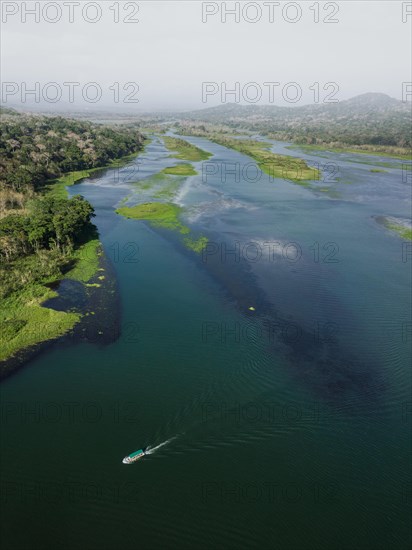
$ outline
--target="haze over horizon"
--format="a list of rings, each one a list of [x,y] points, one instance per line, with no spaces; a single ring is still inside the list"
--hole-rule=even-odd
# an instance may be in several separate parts
[[[225,23],[221,4],[214,2],[130,2],[133,6],[127,11],[123,2],[118,3],[118,14],[106,2],[100,3],[100,15],[91,8],[84,12],[90,21],[86,21],[81,11],[62,11],[60,20],[50,23],[57,16],[52,7],[35,15],[26,14],[26,22],[22,23],[22,9],[13,14],[12,2],[3,2],[2,25],[2,102],[4,106],[56,111],[79,110],[129,112],[191,110],[227,103],[294,106],[322,102],[329,96],[340,101],[368,92],[384,93],[402,100],[402,83],[411,82],[411,62],[409,25],[412,15],[403,13],[404,2],[335,2],[338,11],[325,10],[325,3],[320,3],[320,11],[317,15],[307,2],[274,4],[272,13],[263,8],[266,4],[254,2],[246,13],[242,2],[238,15],[227,13]],[[91,83],[96,83],[102,94],[96,102],[83,100],[82,90]],[[298,4],[300,13],[291,7],[283,11],[286,4]],[[43,96],[58,97],[56,101],[45,101]],[[131,20],[130,24],[120,24],[126,16]],[[75,83],[71,97],[68,82]],[[237,95],[230,94],[238,82]],[[37,85],[37,96],[29,93]],[[226,2],[227,8],[235,6],[235,2]],[[40,2],[41,9],[52,3]],[[57,92],[49,83],[58,83]],[[92,85],[89,96],[95,97]]]

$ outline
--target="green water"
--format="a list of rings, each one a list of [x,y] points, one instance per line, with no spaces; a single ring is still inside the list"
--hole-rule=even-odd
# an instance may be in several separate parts
[[[409,216],[409,195],[398,168],[383,174],[370,174],[370,165],[337,160],[341,174],[352,185],[333,184],[341,196],[337,199],[283,181],[254,183],[228,175],[225,182],[218,173],[204,181],[201,163],[196,164],[200,175],[187,178],[175,200],[185,208],[184,221],[194,233],[206,235],[216,248],[204,258],[185,249],[176,234],[155,230],[143,222],[120,218],[113,210],[127,196],[130,204],[149,200],[151,191],[137,182],[171,164],[161,140],[156,138],[134,166],[116,175],[111,171],[69,189],[71,193],[82,193],[96,207],[96,221],[107,256],[111,259],[118,281],[122,313],[122,334],[116,342],[106,345],[67,342],[55,344],[2,384],[1,492],[2,543],[4,548],[116,549],[122,546],[148,548],[274,548],[297,550],[410,548],[411,450],[410,292],[411,260],[402,261],[402,241],[375,222],[373,215]],[[274,242],[299,244],[301,259],[293,262],[278,254],[269,261],[265,255],[258,261],[223,253],[240,244]],[[205,140],[190,138],[192,142],[213,153],[212,162],[248,164],[250,159]],[[124,456],[148,445],[154,451],[132,465],[121,464]],[[338,262],[325,261],[333,251]],[[284,151],[284,144],[274,144],[274,150]]]

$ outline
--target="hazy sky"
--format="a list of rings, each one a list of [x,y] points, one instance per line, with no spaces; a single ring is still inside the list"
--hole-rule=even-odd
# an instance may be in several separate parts
[[[39,23],[28,13],[24,22],[24,9],[35,8],[35,2],[2,2],[2,58],[3,104],[11,106],[20,102],[23,88],[33,89],[37,81],[43,108],[42,94],[56,103],[49,102],[50,108],[129,109],[138,110],[202,108],[228,102],[287,105],[311,103],[315,100],[322,102],[327,96],[342,100],[368,91],[383,92],[401,100],[403,82],[411,81],[411,39],[412,3],[398,1],[284,2],[222,2],[180,1],[118,2],[113,0],[94,2],[39,2]],[[222,22],[225,8],[239,11],[240,20],[229,14]],[[239,95],[222,95],[223,88],[234,89],[237,81]],[[75,103],[70,103],[70,86],[64,82],[75,82],[71,89]],[[31,108],[34,97],[26,94],[27,106]],[[334,23],[326,23],[324,18],[338,20]],[[204,81],[209,83],[206,97]],[[324,90],[325,83],[334,83]],[[125,22],[126,17],[137,22]],[[82,99],[83,91],[89,101]]]

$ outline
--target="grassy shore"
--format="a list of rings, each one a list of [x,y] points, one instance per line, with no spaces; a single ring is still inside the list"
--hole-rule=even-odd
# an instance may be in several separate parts
[[[274,178],[289,180],[302,185],[307,185],[308,180],[317,180],[321,177],[319,170],[309,167],[303,159],[282,155],[275,154],[268,150],[271,144],[264,142],[249,140],[243,140],[214,135],[209,138],[216,143],[233,149],[252,158],[263,172]]]
[[[59,295],[46,285],[60,279],[67,278],[86,283],[96,274],[99,268],[99,259],[102,254],[100,243],[97,239],[92,239],[75,250],[70,258],[71,263],[75,262],[75,266],[60,277],[54,273],[48,277],[28,283],[21,289],[3,299],[0,308],[0,361],[3,361],[15,355],[18,351],[43,342],[57,338],[69,331],[80,321],[82,315],[77,312],[70,312],[58,311],[42,306],[44,302]],[[28,271],[33,260],[29,257],[23,265]]]
[[[57,338],[72,329],[81,317],[80,313],[56,311],[42,306],[43,302],[57,295],[54,291],[40,284],[31,285],[22,292],[15,293],[3,301],[0,311],[0,362],[14,355],[20,350],[48,340]]]
[[[64,174],[55,180],[51,180],[45,184],[45,192],[49,195],[58,198],[66,198],[68,195],[66,188],[71,186],[90,176],[103,170],[109,169],[120,168],[122,167],[142,153],[147,145],[151,140],[147,139],[142,150],[137,152],[135,152],[120,158],[112,161],[106,165],[89,169],[78,171],[74,171]]]
[[[169,150],[174,152],[173,157],[184,160],[196,162],[199,161],[206,160],[213,155],[193,145],[186,141],[181,139],[168,136],[163,136],[164,143]]]
[[[301,144],[302,145],[297,144],[286,147],[289,149],[296,150],[300,150],[309,152],[314,151],[318,151],[340,153],[362,154],[376,156],[385,157],[403,160],[412,160],[412,152],[405,151],[404,153],[397,153],[390,150],[375,151],[366,149],[362,149],[346,147],[331,147],[315,145]]]
[[[19,261],[19,272],[28,272],[28,281],[25,285],[7,296],[2,301],[0,307],[0,362],[15,356],[18,352],[47,341],[55,339],[69,332],[82,319],[82,313],[58,311],[42,306],[45,301],[58,295],[55,291],[46,286],[49,283],[64,279],[72,279],[84,283],[86,287],[99,285],[95,283],[91,285],[87,282],[97,274],[103,252],[95,231],[91,231],[90,236],[86,242],[77,248],[69,256],[61,257],[61,265],[53,264],[53,271],[34,281],[30,281],[30,272],[33,268],[33,264],[41,260],[30,256]],[[57,198],[66,198],[68,194],[66,188],[102,169],[121,167],[141,153],[141,151],[133,153],[102,167],[68,173],[55,180],[48,182],[45,186],[43,192]],[[64,270],[68,264],[69,270],[63,274],[60,269]]]

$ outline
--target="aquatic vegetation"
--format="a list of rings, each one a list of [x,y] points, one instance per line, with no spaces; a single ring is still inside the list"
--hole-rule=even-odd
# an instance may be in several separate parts
[[[148,221],[155,226],[162,227],[169,229],[176,230],[183,234],[189,233],[189,228],[182,224],[179,219],[182,208],[172,203],[151,202],[136,205],[131,207],[121,207],[116,210],[117,213],[127,218],[143,220]]]
[[[153,194],[154,199],[155,198],[172,200],[176,194],[180,187],[183,181],[182,179],[168,178],[163,186]]]
[[[159,172],[143,179],[133,183],[133,186],[139,189],[145,190],[149,190],[156,186],[169,180],[166,174],[161,173],[163,172]],[[124,203],[120,203],[121,207]],[[129,196],[127,200],[131,197]]]
[[[375,173],[387,173],[387,171],[382,169],[378,169],[377,168],[373,169],[370,169],[370,172]]]
[[[72,269],[65,274],[65,278],[73,279],[82,282],[86,282],[90,280],[97,271],[99,266],[99,258],[102,254],[100,242],[98,239],[94,239],[87,242],[74,251],[73,258],[75,265]]]
[[[175,167],[170,167],[159,172],[144,179],[134,183],[134,186],[138,189],[144,191],[152,191],[152,198],[166,199],[171,200],[176,194],[182,184],[185,176],[194,175],[195,173],[189,172],[186,168],[181,170],[181,174],[174,170]],[[119,207],[125,205],[125,202],[120,202]],[[175,176],[184,176],[184,177],[172,177]]]
[[[152,202],[137,205],[132,207],[123,207],[116,210],[117,213],[127,218],[149,221],[154,226],[177,231],[183,235],[190,235],[190,229],[180,222],[179,216],[183,209],[177,205],[170,203]],[[209,241],[204,235],[195,240],[188,236],[183,239],[183,244],[189,249],[197,253],[201,253]]]
[[[252,140],[243,140],[230,138],[225,136],[213,135],[210,139],[219,144],[233,149],[254,159],[261,170],[273,178],[289,180],[301,185],[306,185],[308,180],[317,180],[321,177],[318,169],[309,167],[305,161],[301,159],[285,155],[275,154],[268,150],[270,146],[269,143]]]
[[[192,239],[188,237],[184,239],[184,243],[186,247],[195,252],[200,253],[203,251],[203,250],[207,245],[209,241],[207,237],[201,236],[200,238],[196,239]]]
[[[181,164],[174,166],[165,168],[161,173],[180,176],[190,176],[195,175],[198,173],[191,164],[188,164],[184,163],[186,164]]]
[[[173,155],[173,157],[184,160],[193,161],[199,161],[206,160],[213,155],[193,145],[186,141],[181,139],[168,136],[163,137],[166,147],[170,150],[178,153]]]
[[[56,292],[40,284],[35,284],[18,293],[14,293],[4,300],[0,309],[0,362],[15,355],[20,350],[63,335],[74,327],[81,317],[80,313],[58,311],[42,307],[42,303],[51,298],[57,296]]]
[[[386,219],[385,224],[385,225],[388,229],[397,234],[402,238],[406,240],[412,240],[412,228],[408,227],[404,225],[400,224],[387,220]]]

